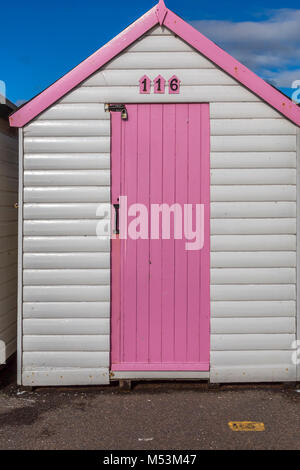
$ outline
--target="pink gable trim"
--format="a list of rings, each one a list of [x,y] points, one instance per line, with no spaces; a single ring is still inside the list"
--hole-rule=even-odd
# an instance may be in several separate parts
[[[22,127],[65,95],[129,46],[157,24],[163,24],[218,66],[297,125],[300,126],[300,108],[294,103],[223,50],[175,14],[165,6],[164,1],[160,0],[156,6],[116,37],[71,71],[14,113],[10,118],[10,126],[15,127]]]

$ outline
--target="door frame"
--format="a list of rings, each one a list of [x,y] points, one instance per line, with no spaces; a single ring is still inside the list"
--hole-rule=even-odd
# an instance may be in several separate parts
[[[209,365],[208,370],[199,371],[191,370],[176,370],[167,368],[155,370],[139,370],[113,369],[114,357],[119,356],[120,340],[115,337],[120,333],[119,325],[121,318],[121,285],[120,281],[121,255],[121,241],[118,234],[111,241],[111,282],[110,321],[111,325],[110,344],[110,375],[111,379],[150,379],[154,378],[165,379],[171,378],[201,379],[205,379],[209,378],[211,365],[209,357]],[[206,156],[203,160],[202,172],[204,176],[202,180],[201,193],[201,203],[206,204],[205,225],[205,231],[204,238],[206,241],[205,257],[201,270],[207,270],[209,275],[204,277],[203,290],[205,291],[205,295],[201,297],[201,304],[207,309],[208,317],[209,356],[210,356],[210,346],[211,330],[210,319],[211,317],[210,280],[210,199],[210,105],[206,102],[180,103],[176,102],[168,103],[161,102],[141,103],[128,103],[121,101],[124,106],[130,105],[161,104],[159,105],[176,104],[185,104],[189,105],[193,104],[206,105],[206,111],[209,119],[204,120],[205,129],[204,134],[208,136],[203,145],[203,151]],[[119,128],[113,124],[115,119],[117,123],[117,117],[115,112],[111,112],[110,122],[111,134],[110,133],[111,145],[110,155],[111,161],[111,204],[115,204],[114,197],[113,177],[119,181],[119,186],[121,183],[121,170],[118,159],[113,157],[120,154],[121,138],[121,120]],[[118,346],[118,351],[112,349],[112,343]]]

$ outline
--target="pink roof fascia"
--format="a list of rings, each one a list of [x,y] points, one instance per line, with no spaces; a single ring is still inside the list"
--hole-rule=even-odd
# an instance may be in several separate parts
[[[297,125],[300,126],[300,108],[289,99],[239,62],[166,7],[163,0],[160,0],[158,4],[120,34],[48,88],[10,116],[10,126],[15,127],[22,127],[65,95],[133,43],[157,24],[163,24],[181,38],[226,72]]]

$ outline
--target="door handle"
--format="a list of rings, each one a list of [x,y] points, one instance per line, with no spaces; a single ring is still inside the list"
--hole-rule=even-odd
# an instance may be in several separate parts
[[[120,204],[113,204],[115,211],[115,225],[114,234],[118,234],[120,233],[119,226],[119,212]]]

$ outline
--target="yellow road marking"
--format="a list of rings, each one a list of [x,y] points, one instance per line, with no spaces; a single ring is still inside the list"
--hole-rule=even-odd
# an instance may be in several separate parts
[[[243,432],[253,431],[258,432],[265,431],[265,428],[264,423],[260,422],[249,422],[246,421],[242,422],[230,422],[228,423],[229,427],[232,431],[245,431]]]

